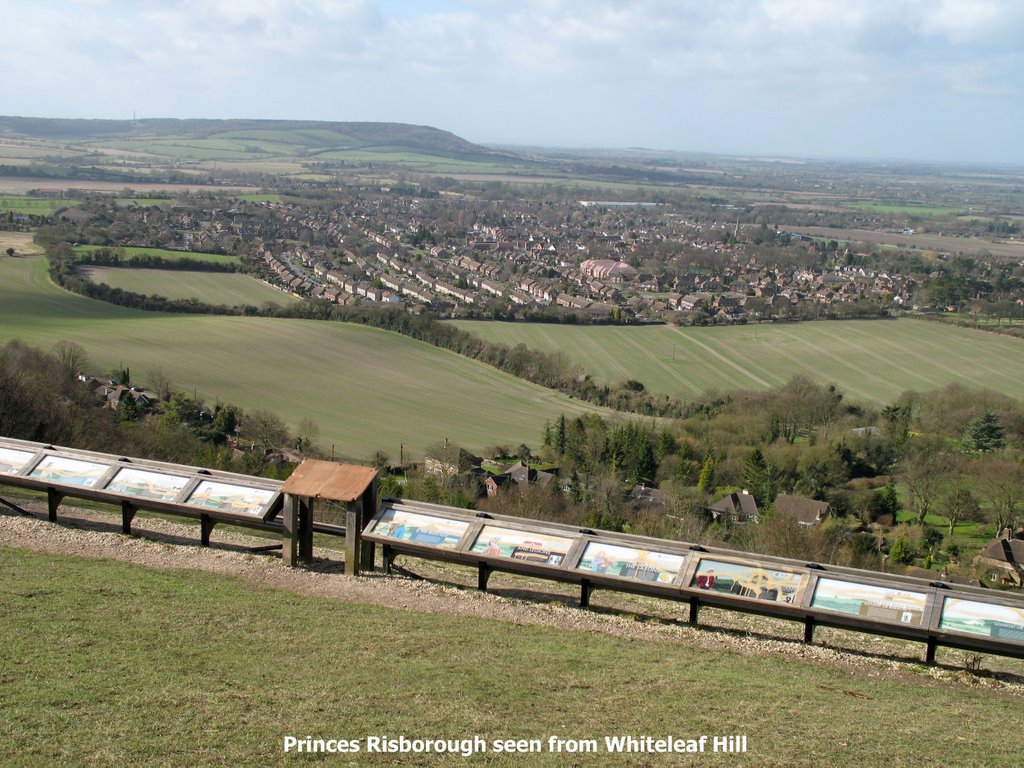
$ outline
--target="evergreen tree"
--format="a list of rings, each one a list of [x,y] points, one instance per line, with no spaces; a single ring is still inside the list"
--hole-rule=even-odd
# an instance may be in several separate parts
[[[963,432],[962,445],[965,450],[973,452],[988,452],[1002,448],[1005,444],[1005,431],[999,422],[998,416],[993,411],[987,411],[969,423]]]

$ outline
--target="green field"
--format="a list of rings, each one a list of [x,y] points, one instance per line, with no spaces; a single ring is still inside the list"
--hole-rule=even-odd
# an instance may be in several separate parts
[[[248,409],[270,408],[294,427],[305,417],[321,426],[321,443],[341,456],[364,459],[380,448],[396,458],[403,443],[406,457],[416,457],[430,444],[446,437],[475,451],[497,443],[539,445],[544,423],[563,413],[574,414],[595,409],[465,358],[394,333],[349,324],[262,318],[168,315],[126,309],[68,293],[49,282],[42,257],[0,258],[0,344],[15,338],[46,349],[64,338],[84,345],[98,374],[126,365],[143,384],[148,372],[159,366],[169,375],[172,386],[214,401],[231,402]]]
[[[25,196],[0,196],[0,214],[8,212],[25,215],[46,216],[59,209],[79,205],[81,201],[73,200],[63,200]]]
[[[808,766],[1007,766],[1017,764],[1024,744],[1020,729],[1007,726],[1020,706],[1020,695],[956,681],[943,685],[902,665],[879,675],[878,666],[832,667],[797,659],[703,648],[678,640],[656,641],[479,618],[355,604],[324,597],[297,595],[202,571],[169,570],[0,548],[0,638],[5,662],[0,679],[0,744],[8,764],[23,766],[305,765],[574,766],[605,765]],[[369,736],[463,739],[479,735],[490,749],[470,757],[397,754],[299,755],[282,752],[287,736],[365,740]],[[627,755],[603,752],[604,736],[687,737],[746,734],[747,754]],[[599,740],[599,754],[495,754],[494,739],[540,739],[546,751],[549,737]]]
[[[963,213],[963,208],[957,208],[904,201],[860,200],[840,203],[845,207],[849,207],[872,212],[903,215],[940,216]]]
[[[80,272],[96,283],[102,283],[131,292],[150,295],[158,295],[171,299],[185,299],[194,298],[209,304],[233,306],[253,305],[258,307],[267,302],[272,302],[283,305],[297,300],[293,296],[270,286],[246,274],[233,273],[200,272],[153,269],[91,267],[79,267]]]
[[[162,248],[129,246],[123,247],[114,247],[91,245],[80,245],[75,247],[75,252],[86,253],[99,250],[109,250],[128,258],[135,256],[146,255],[158,256],[166,260],[181,260],[185,259],[227,264],[238,264],[241,260],[235,255],[171,250]]]
[[[862,402],[889,403],[905,390],[928,391],[955,382],[977,388],[987,387],[1024,400],[1024,340],[919,320],[904,319],[868,321],[833,321],[706,328],[591,326],[456,321],[456,325],[485,339],[511,345],[519,343],[544,351],[561,350],[603,381],[613,383],[635,378],[652,390],[690,400],[707,391],[758,390],[782,385],[795,374],[804,374],[824,384],[835,383],[847,396]]]

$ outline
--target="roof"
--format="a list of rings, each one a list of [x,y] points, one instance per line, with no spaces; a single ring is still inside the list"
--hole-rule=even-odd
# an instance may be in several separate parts
[[[1024,564],[1024,540],[1018,539],[997,539],[986,545],[981,551],[980,556],[989,559],[1010,564]]]
[[[361,497],[372,484],[378,474],[378,470],[374,468],[310,459],[305,459],[284,483],[281,489],[284,493],[313,498],[320,498],[344,502],[352,502]]]
[[[811,499],[803,497],[780,494],[775,498],[775,508],[777,512],[795,516],[801,524],[811,524],[819,521],[829,514],[830,506],[828,502]]]
[[[730,513],[741,519],[753,519],[757,517],[758,509],[754,496],[748,493],[738,493],[734,492],[717,501],[708,508],[712,511]]]

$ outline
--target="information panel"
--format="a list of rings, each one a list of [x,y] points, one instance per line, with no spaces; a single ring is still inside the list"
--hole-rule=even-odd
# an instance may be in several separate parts
[[[77,486],[91,488],[96,486],[99,481],[111,468],[107,465],[55,456],[47,456],[33,469],[29,476],[38,479],[57,484]]]
[[[803,581],[803,575],[795,572],[775,570],[757,566],[718,561],[704,558],[700,561],[690,586],[717,593],[781,603],[794,603],[796,593]]]
[[[1024,607],[1005,606],[959,598],[947,597],[944,601],[940,624],[940,628],[952,631],[981,635],[997,639],[1020,643],[1024,643]]]
[[[497,557],[501,557],[548,565],[560,565],[574,542],[573,539],[533,532],[509,529],[491,525],[483,526],[472,548],[472,552]]]
[[[819,577],[810,607],[841,612],[872,620],[918,626],[923,623],[927,594],[919,592],[904,590],[894,586],[876,586]]]
[[[130,468],[121,468],[104,490],[131,496],[164,501],[172,501],[189,482],[189,478]]]
[[[30,452],[4,448],[0,448],[0,474],[12,475],[22,470],[35,454]]]
[[[375,534],[395,539],[447,549],[455,549],[469,526],[469,522],[393,509],[386,509],[376,522],[371,532]]]
[[[679,554],[671,554],[592,541],[587,546],[577,567],[578,570],[651,582],[669,584],[678,576],[686,556]]]
[[[274,495],[275,491],[212,481],[204,479],[190,495],[185,505],[238,515],[258,516]]]

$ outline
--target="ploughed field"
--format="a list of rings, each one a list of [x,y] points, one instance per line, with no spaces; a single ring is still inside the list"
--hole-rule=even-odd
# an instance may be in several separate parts
[[[470,321],[453,321],[458,327],[490,341],[548,351],[561,350],[601,381],[612,384],[634,378],[650,389],[689,401],[708,391],[759,390],[780,386],[798,373],[825,384],[835,384],[853,400],[882,404],[892,402],[905,390],[928,391],[955,382],[974,388],[988,388],[1024,399],[1024,340],[916,319],[833,321],[681,329],[670,325],[635,327],[613,326],[578,326]]]
[[[474,451],[498,443],[538,445],[545,421],[594,409],[478,363],[391,332],[341,323],[245,317],[173,315],[126,309],[70,293],[50,282],[43,257],[13,258],[0,255],[0,345],[14,338],[47,350],[60,340],[76,341],[87,350],[93,373],[102,374],[126,365],[137,383],[147,383],[147,373],[158,367],[167,374],[173,387],[213,402],[230,402],[246,409],[269,408],[294,428],[306,417],[321,427],[320,443],[340,457],[362,459],[381,449],[397,460],[403,443],[406,458],[419,456],[427,445],[446,438]]]

